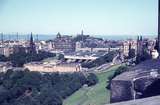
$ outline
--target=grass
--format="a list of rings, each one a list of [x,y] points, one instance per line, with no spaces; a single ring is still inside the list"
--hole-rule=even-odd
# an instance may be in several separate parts
[[[109,103],[110,99],[110,91],[106,89],[107,83],[107,81],[106,83],[108,77],[114,73],[120,65],[116,66],[114,66],[106,70],[105,72],[97,73],[96,74],[99,80],[99,81],[95,86],[89,87],[83,87],[69,97],[65,100],[64,99],[63,105],[103,105],[107,103]]]

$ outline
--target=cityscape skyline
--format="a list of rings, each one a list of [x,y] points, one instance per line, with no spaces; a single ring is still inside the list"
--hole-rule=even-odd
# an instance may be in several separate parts
[[[30,0],[27,1],[23,0],[0,0],[0,22],[2,25],[0,32],[9,33],[15,32],[26,33],[32,32],[35,33],[42,33],[51,34],[59,32],[63,34],[77,34],[83,29],[86,34],[99,35],[97,34],[106,35],[140,35],[138,34],[147,35],[157,35],[158,19],[158,0],[140,0],[142,1],[136,0],[102,0],[98,1],[96,0],[92,0],[84,1],[86,0],[77,1],[71,0],[67,1],[61,0],[45,0],[47,1],[39,0],[34,1]]]

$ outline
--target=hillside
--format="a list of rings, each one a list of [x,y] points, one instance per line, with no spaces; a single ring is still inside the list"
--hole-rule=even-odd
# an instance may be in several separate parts
[[[103,72],[97,73],[96,74],[99,80],[99,81],[95,86],[89,87],[84,87],[80,89],[77,91],[63,102],[63,105],[105,105],[103,104],[109,103],[110,97],[110,91],[106,89],[107,84],[106,80],[107,82],[108,77],[114,73],[119,66],[114,66],[110,68]]]

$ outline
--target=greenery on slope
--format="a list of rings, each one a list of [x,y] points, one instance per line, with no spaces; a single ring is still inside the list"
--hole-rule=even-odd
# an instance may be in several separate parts
[[[68,98],[65,101],[64,99],[63,105],[103,105],[110,102],[110,91],[106,89],[106,87],[108,84],[108,82],[106,82],[110,76],[114,74],[120,66],[119,64],[118,66],[114,66],[109,69],[108,69],[104,72],[96,73],[97,77],[98,77],[99,81],[95,86],[89,87],[84,87],[80,89]]]
[[[9,70],[5,73],[0,73],[0,105],[62,105],[62,100],[66,98],[72,94],[80,88],[85,84],[90,83],[87,85],[92,85],[96,84],[97,80],[97,77],[92,74],[88,74],[87,78],[84,74],[80,73],[72,73],[64,74],[54,73],[50,73],[42,74],[38,72],[31,72],[27,70],[23,71],[15,71]]]

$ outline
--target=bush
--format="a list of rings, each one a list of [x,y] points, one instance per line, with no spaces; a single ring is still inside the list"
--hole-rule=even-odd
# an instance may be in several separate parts
[[[11,61],[14,67],[21,67],[26,63],[33,61],[40,61],[44,59],[49,57],[53,57],[57,55],[52,53],[41,51],[37,54],[38,53],[29,54],[31,53],[15,53],[10,55],[8,59]]]
[[[0,105],[62,105],[62,100],[66,98],[72,94],[80,88],[85,84],[88,83],[90,86],[96,84],[97,80],[96,76],[93,74],[88,74],[90,75],[86,78],[83,73],[70,73],[66,74],[52,73],[47,73],[42,75],[41,73],[37,72],[31,72],[27,70],[23,71],[14,71],[10,70],[5,73],[0,73],[1,84],[0,85]]]
[[[88,86],[92,86],[95,85],[98,81],[98,79],[96,75],[92,73],[90,73],[87,78],[87,84]]]
[[[0,61],[4,62],[8,60],[6,56],[5,58],[5,56],[0,54]]]

